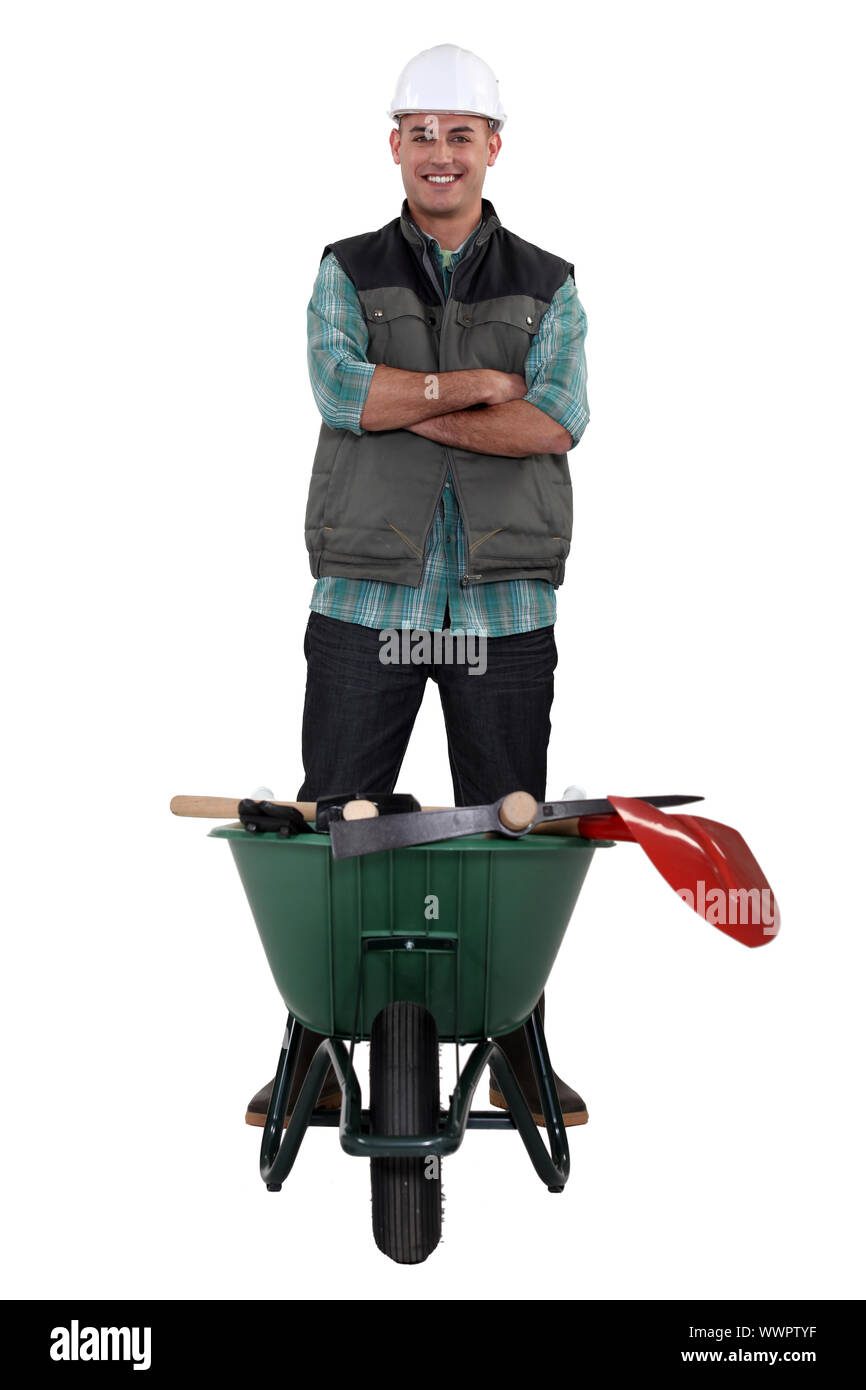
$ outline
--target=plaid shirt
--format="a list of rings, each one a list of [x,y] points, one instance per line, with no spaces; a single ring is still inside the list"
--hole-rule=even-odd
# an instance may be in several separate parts
[[[377,628],[442,630],[447,621],[452,630],[491,638],[530,631],[553,624],[556,618],[555,590],[548,581],[519,579],[465,587],[460,582],[467,568],[464,532],[459,506],[448,476],[427,542],[419,587],[377,581],[326,577],[316,580],[310,609],[329,617]],[[367,361],[368,330],[354,287],[332,253],[321,264],[308,309],[308,364],[313,392],[320,414],[330,427],[363,434],[360,420],[375,365]],[[589,421],[584,350],[586,317],[571,277],[555,294],[527,353],[524,370],[530,388],[524,398],[559,422],[577,443]],[[452,270],[469,248],[481,222],[457,250],[448,253],[419,227],[441,272],[445,296],[449,295]]]

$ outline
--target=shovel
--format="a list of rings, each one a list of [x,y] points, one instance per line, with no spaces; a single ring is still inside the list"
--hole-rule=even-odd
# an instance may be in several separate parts
[[[623,824],[675,892],[712,925],[748,947],[764,946],[779,932],[780,918],[774,894],[761,868],[743,837],[732,826],[689,814],[668,815],[645,801],[613,796],[609,798]],[[617,838],[609,832],[607,838]]]

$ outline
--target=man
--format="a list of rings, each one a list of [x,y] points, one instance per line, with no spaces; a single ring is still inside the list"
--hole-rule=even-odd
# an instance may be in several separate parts
[[[519,788],[543,801],[555,664],[555,588],[563,579],[571,532],[571,487],[565,453],[578,442],[588,421],[584,348],[586,322],[569,263],[508,233],[481,192],[487,170],[498,159],[504,118],[495,77],[483,60],[450,44],[417,54],[402,72],[389,113],[397,125],[389,140],[407,194],[400,217],[379,230],[326,246],[308,310],[309,364],[314,395],[323,420],[309,492],[305,535],[315,584],[305,642],[308,669],[302,740],[305,779],[297,798],[311,800],[335,791],[393,791],[428,678],[437,683],[445,721],[455,804],[487,803]],[[485,671],[447,661],[383,664],[381,634],[395,629],[436,632],[449,628],[484,640]],[[521,1028],[501,1041],[539,1125],[544,1123]],[[588,1112],[579,1094],[556,1078],[566,1125],[585,1123]],[[290,1098],[291,1109],[319,1038],[305,1032]],[[262,1126],[270,1097],[270,1083],[250,1101],[246,1122]],[[339,1106],[340,1089],[329,1073],[318,1104]],[[505,1106],[493,1072],[490,1103]]]

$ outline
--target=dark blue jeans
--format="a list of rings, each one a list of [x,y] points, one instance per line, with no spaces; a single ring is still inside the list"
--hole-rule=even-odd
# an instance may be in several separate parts
[[[302,749],[305,777],[297,798],[305,801],[340,792],[389,792],[394,789],[428,679],[437,684],[445,722],[455,805],[485,804],[515,790],[525,790],[540,801],[546,797],[546,764],[557,655],[552,626],[517,635],[487,639],[485,674],[471,674],[471,665],[438,662],[382,664],[379,630],[313,613],[309,617],[304,646],[307,663],[307,682],[302,734]],[[408,788],[424,802],[425,788]]]

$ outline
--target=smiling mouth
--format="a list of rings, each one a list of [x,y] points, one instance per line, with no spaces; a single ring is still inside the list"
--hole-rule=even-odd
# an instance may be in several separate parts
[[[429,174],[420,176],[432,186],[445,187],[452,185],[462,176],[458,174],[440,175]]]

